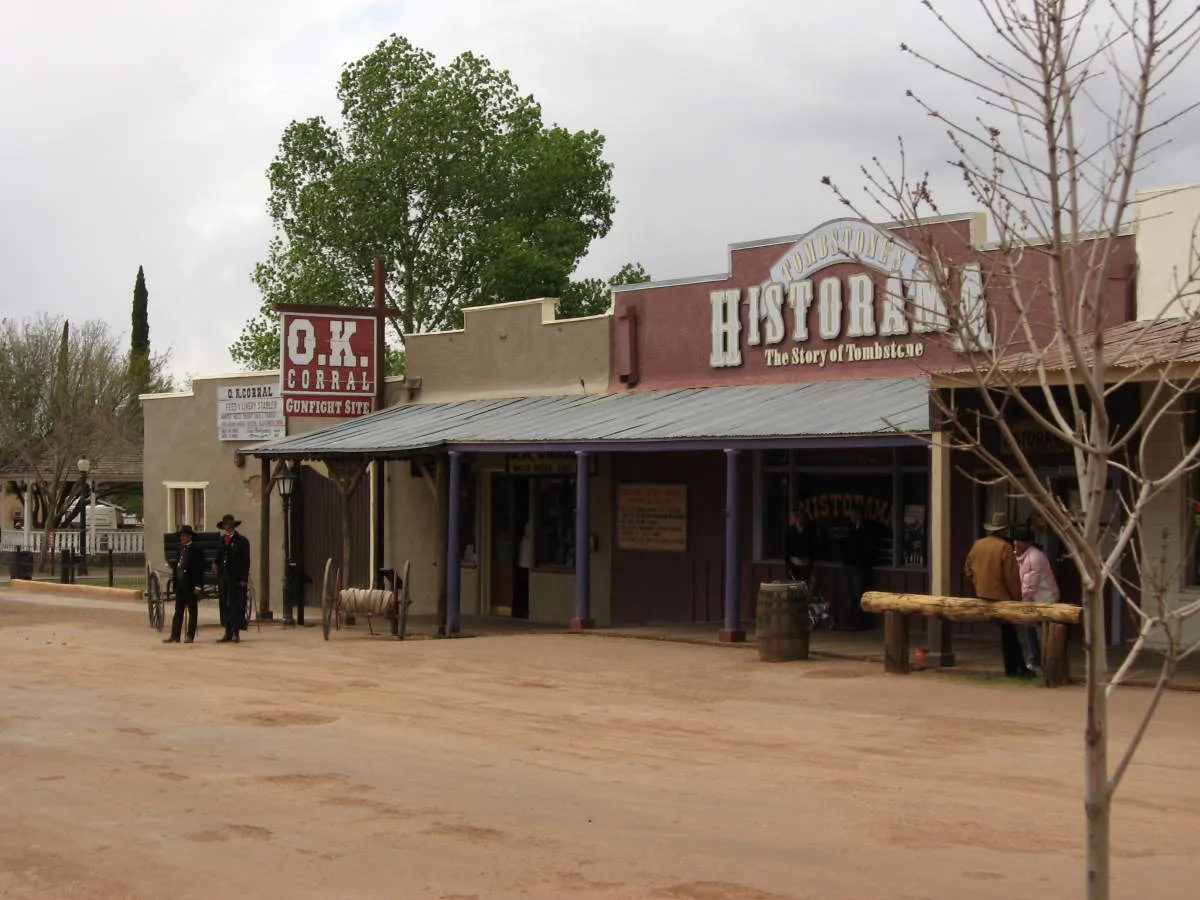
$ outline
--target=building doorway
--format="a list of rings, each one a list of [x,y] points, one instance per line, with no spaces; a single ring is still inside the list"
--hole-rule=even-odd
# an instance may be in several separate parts
[[[490,562],[489,606],[491,614],[525,619],[529,618],[529,590],[533,532],[530,503],[530,478],[525,476],[513,476],[503,473],[491,473]]]

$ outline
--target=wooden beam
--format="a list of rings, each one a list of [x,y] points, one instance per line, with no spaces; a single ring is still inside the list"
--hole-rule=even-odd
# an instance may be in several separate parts
[[[964,598],[871,591],[864,594],[862,600],[863,609],[875,613],[897,612],[907,615],[935,616],[954,621],[994,621],[1020,625],[1032,625],[1044,622],[1053,622],[1065,625],[1077,625],[1081,622],[1082,607],[1066,604],[1038,604],[1009,601],[989,601],[976,598]]]

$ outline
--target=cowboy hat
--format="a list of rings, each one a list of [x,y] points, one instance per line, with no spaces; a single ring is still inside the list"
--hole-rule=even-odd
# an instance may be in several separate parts
[[[180,536],[185,535],[194,536],[195,532],[190,525],[184,524],[179,527],[177,532]]]
[[[994,512],[991,521],[983,525],[983,530],[990,533],[1007,531],[1009,524],[1006,512]]]
[[[223,528],[227,525],[232,524],[232,527],[236,528],[242,524],[241,520],[236,519],[232,514],[225,514],[217,524],[219,528]]]

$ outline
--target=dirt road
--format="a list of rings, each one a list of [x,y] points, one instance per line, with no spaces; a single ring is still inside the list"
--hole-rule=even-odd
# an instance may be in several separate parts
[[[683,898],[693,900],[774,900],[778,898],[994,898],[1082,896],[1081,692],[923,675],[886,679],[870,664],[836,661],[765,665],[748,651],[586,636],[542,635],[396,643],[352,630],[325,644],[316,629],[265,628],[239,645],[216,645],[214,627],[202,628],[196,645],[162,645],[140,611],[21,603],[0,591],[0,895],[9,898]],[[1200,881],[1200,695],[1169,697],[1119,798],[1115,816],[1115,897],[1192,898]],[[1115,705],[1114,730],[1125,734],[1146,692],[1133,690]]]

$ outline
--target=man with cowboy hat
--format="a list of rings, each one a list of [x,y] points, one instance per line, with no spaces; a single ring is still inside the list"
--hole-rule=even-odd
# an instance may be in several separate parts
[[[184,524],[179,527],[180,551],[173,567],[172,577],[175,607],[170,636],[164,639],[165,643],[180,643],[183,618],[186,610],[188,617],[188,624],[185,642],[190,643],[194,641],[197,626],[198,608],[196,592],[202,586],[205,569],[203,552],[193,544],[194,531],[191,526]]]
[[[968,553],[965,564],[965,575],[972,582],[977,598],[993,601],[1020,601],[1022,597],[1020,571],[1014,550],[1007,538],[1009,524],[1006,512],[995,512],[988,523],[982,525],[986,535],[975,542]],[[1033,673],[1026,664],[1015,626],[1008,623],[1000,623],[1005,674],[1010,677],[1034,677]]]
[[[217,642],[239,642],[240,632],[246,628],[245,609],[250,569],[250,547],[248,539],[235,530],[242,523],[231,514],[226,514],[217,524],[224,534],[218,549],[214,567],[218,577],[219,605],[221,622],[224,627],[224,636]]]

